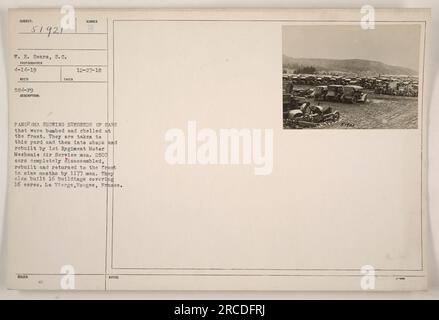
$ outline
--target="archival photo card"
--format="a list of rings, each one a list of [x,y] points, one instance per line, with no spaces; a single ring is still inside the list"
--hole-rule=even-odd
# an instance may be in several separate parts
[[[360,8],[331,10],[311,9],[96,10],[79,8],[69,18],[76,26],[61,25],[65,15],[57,9],[19,9],[9,11],[8,79],[9,85],[8,288],[27,290],[278,290],[424,290],[427,286],[427,118],[427,106],[424,73],[428,73],[429,9],[377,9],[374,28],[362,29]]]

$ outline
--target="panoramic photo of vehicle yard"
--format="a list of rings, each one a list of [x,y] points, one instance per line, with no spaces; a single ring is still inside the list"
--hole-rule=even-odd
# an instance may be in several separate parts
[[[282,76],[283,92],[283,129],[323,128],[346,129],[416,129],[418,125],[418,105],[419,85],[418,71],[419,55],[419,29],[413,25],[398,31],[392,26],[387,26],[371,31],[362,29],[357,26],[343,26],[329,27],[323,32],[322,28],[287,26],[283,28],[283,72]],[[301,48],[295,45],[305,38],[317,40],[314,42],[309,42]],[[396,54],[400,58],[388,59]],[[296,58],[292,55],[301,57],[306,56],[308,58]]]

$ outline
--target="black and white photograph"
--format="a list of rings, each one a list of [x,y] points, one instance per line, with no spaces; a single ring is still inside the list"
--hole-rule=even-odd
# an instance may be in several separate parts
[[[299,26],[291,25],[283,26],[282,32],[283,42],[283,54],[282,58],[283,68],[282,80],[283,88],[283,129],[319,128],[336,129],[418,129],[418,119],[419,70],[421,35],[421,24],[377,24],[372,29],[362,29],[361,25],[315,25]]]

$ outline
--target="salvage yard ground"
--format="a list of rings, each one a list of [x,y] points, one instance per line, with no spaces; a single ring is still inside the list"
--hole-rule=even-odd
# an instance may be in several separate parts
[[[332,107],[333,111],[338,110],[340,113],[340,119],[336,122],[325,123],[315,128],[335,128],[339,129],[343,128],[362,129],[416,129],[418,126],[418,98],[412,97],[395,96],[374,94],[375,93],[364,91],[368,93],[367,102],[354,104],[346,103],[322,101],[315,101],[311,97],[310,101],[312,105],[318,104],[322,106],[328,105]]]

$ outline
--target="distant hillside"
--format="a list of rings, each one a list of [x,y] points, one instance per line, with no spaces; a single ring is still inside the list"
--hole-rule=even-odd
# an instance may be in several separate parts
[[[408,68],[388,65],[381,62],[358,59],[348,59],[344,60],[332,59],[317,59],[297,58],[293,58],[283,55],[283,67],[294,70],[302,67],[311,66],[317,69],[317,72],[349,73],[355,73],[361,75],[377,75],[381,74],[396,75],[409,75],[414,76],[418,74],[416,71]]]

